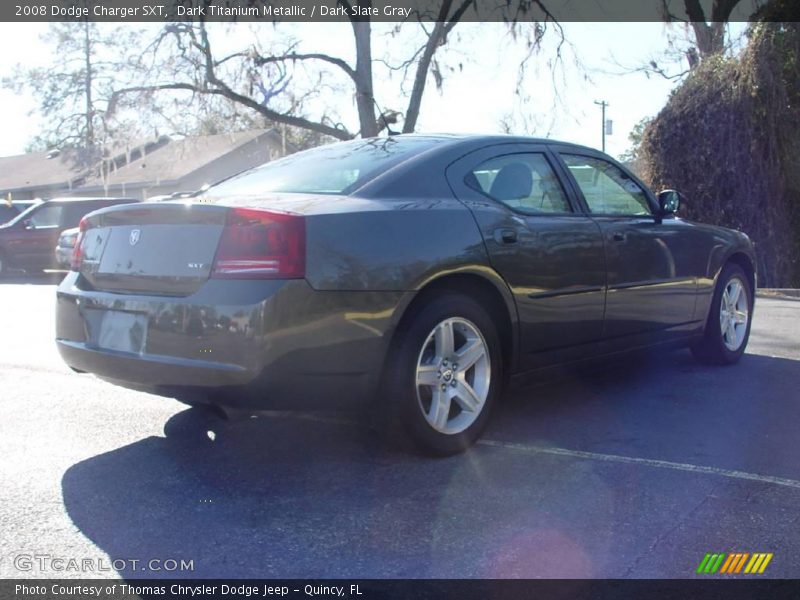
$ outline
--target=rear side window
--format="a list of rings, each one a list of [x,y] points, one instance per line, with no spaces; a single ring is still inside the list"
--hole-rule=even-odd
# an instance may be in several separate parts
[[[465,178],[466,185],[518,211],[530,214],[549,213],[566,213],[572,211],[558,178],[544,155],[540,153],[520,153],[495,157],[482,163],[470,171]]]
[[[331,194],[346,194],[394,166],[438,144],[441,140],[434,138],[395,138],[389,137],[353,141],[328,145],[291,155],[245,172],[209,188],[203,195],[212,197],[244,195],[248,196],[272,192]]]
[[[651,215],[652,213],[646,194],[642,188],[621,169],[609,162],[596,158],[577,155],[561,154],[563,159],[582,192],[590,212],[596,214],[638,216]]]

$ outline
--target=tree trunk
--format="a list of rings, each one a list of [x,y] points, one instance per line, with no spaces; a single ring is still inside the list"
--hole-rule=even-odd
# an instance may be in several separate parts
[[[702,22],[692,22],[692,26],[695,33],[696,44],[701,57],[703,59],[723,51],[725,47],[724,23],[720,22],[714,22],[710,23]]]
[[[356,63],[354,80],[356,89],[356,101],[360,126],[360,134],[362,138],[377,136],[378,130],[375,113],[375,103],[373,89],[371,46],[371,25],[369,19],[352,21],[356,50]]]
[[[734,8],[741,0],[714,0],[711,7],[711,19],[707,23],[706,14],[699,0],[684,0],[684,4],[694,32],[698,51],[703,59],[722,52],[725,47],[725,26]]]
[[[87,148],[93,147],[95,143],[95,137],[93,121],[94,114],[92,93],[93,77],[91,54],[92,52],[90,34],[90,24],[88,20],[84,23],[84,40],[85,72],[85,79],[84,83],[85,87],[86,111],[86,126],[84,143]]]
[[[416,68],[415,78],[404,121],[403,133],[410,133],[414,132],[418,118],[422,99],[430,66],[432,59],[444,36],[445,28],[445,23],[441,21],[437,21],[428,39],[424,51]],[[449,10],[450,0],[445,0],[446,10]]]

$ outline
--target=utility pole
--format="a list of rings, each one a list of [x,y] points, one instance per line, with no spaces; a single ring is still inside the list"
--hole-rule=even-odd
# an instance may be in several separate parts
[[[607,125],[606,124],[606,109],[610,104],[604,100],[602,101],[594,101],[595,104],[601,106],[602,116],[601,126],[602,142],[602,151],[605,152],[606,148],[606,141],[605,143]]]

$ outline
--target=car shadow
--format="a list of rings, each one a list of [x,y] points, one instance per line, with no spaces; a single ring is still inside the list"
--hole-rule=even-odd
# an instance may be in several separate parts
[[[789,424],[800,417],[800,405],[792,401],[800,384],[800,361],[746,353],[735,366],[710,366],[699,364],[687,350],[663,353],[653,352],[631,354],[621,359],[565,370],[545,377],[541,383],[510,390],[494,416],[487,435],[502,439],[558,446],[584,451],[617,454],[660,460],[706,464],[721,468],[746,470],[800,478],[800,469],[794,467],[792,433]],[[781,458],[788,468],[788,472],[774,473]]]
[[[634,510],[613,505],[675,483],[662,473],[632,474],[620,499],[603,504],[591,460],[576,466],[534,455],[518,455],[480,444],[463,455],[435,461],[385,447],[358,425],[340,417],[313,414],[283,415],[224,422],[205,409],[192,408],[174,415],[164,426],[165,437],[154,436],[74,464],[61,479],[64,505],[75,526],[113,560],[152,559],[192,560],[193,571],[141,571],[127,563],[116,570],[124,577],[290,578],[399,577],[603,576],[594,561],[614,546],[608,536],[631,526],[650,526],[658,517],[634,504]],[[800,361],[748,355],[737,367],[718,369],[696,365],[685,352],[666,357],[642,356],[599,369],[573,371],[557,379],[509,393],[487,432],[487,439],[683,461],[704,460],[706,464],[742,459],[741,445],[763,442],[754,437],[769,429],[778,452],[792,452],[798,409],[788,406],[765,418],[764,401],[777,405],[800,380]],[[518,549],[515,544],[526,544],[522,571],[502,567]],[[566,514],[574,503],[584,507],[573,516]],[[760,386],[760,405],[750,394]],[[596,530],[600,521],[611,533]]]
[[[434,461],[384,448],[357,424],[319,417],[258,418],[227,422],[203,408],[191,408],[173,416],[164,426],[165,438],[151,437],[74,465],[62,477],[64,505],[76,526],[114,560],[151,557],[194,560],[194,572],[141,572],[129,567],[118,570],[123,577],[264,577],[278,574],[282,577],[341,577],[380,572],[392,539],[413,539],[428,528],[430,515],[397,518],[396,507],[419,502],[420,494],[433,496],[428,500],[435,508],[437,491],[420,489],[408,474],[412,471],[429,480],[447,480],[447,474],[462,458]],[[426,572],[429,555],[423,533],[413,553],[415,557],[406,575]],[[347,540],[358,540],[349,548],[342,548]]]

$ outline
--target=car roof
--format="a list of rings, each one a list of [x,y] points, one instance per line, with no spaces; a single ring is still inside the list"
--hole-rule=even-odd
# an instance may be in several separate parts
[[[566,141],[549,138],[544,138],[528,136],[522,136],[510,134],[461,134],[439,133],[412,133],[408,134],[398,134],[390,136],[395,139],[412,138],[432,139],[441,140],[452,142],[447,146],[459,145],[465,143],[470,143],[475,145],[508,144],[513,143],[546,144],[563,146],[581,150],[597,152],[597,149]]]
[[[372,138],[382,140],[393,139],[402,144],[404,139],[429,140],[421,152],[411,154],[371,178],[349,193],[357,196],[377,198],[384,197],[437,197],[443,194],[448,194],[450,189],[442,179],[427,177],[432,172],[443,172],[455,161],[472,152],[495,146],[507,146],[511,152],[519,151],[511,148],[516,144],[524,144],[556,147],[560,150],[570,150],[578,153],[601,154],[598,150],[572,143],[552,139],[511,135],[494,134],[490,135],[474,134],[401,134],[383,138]]]

